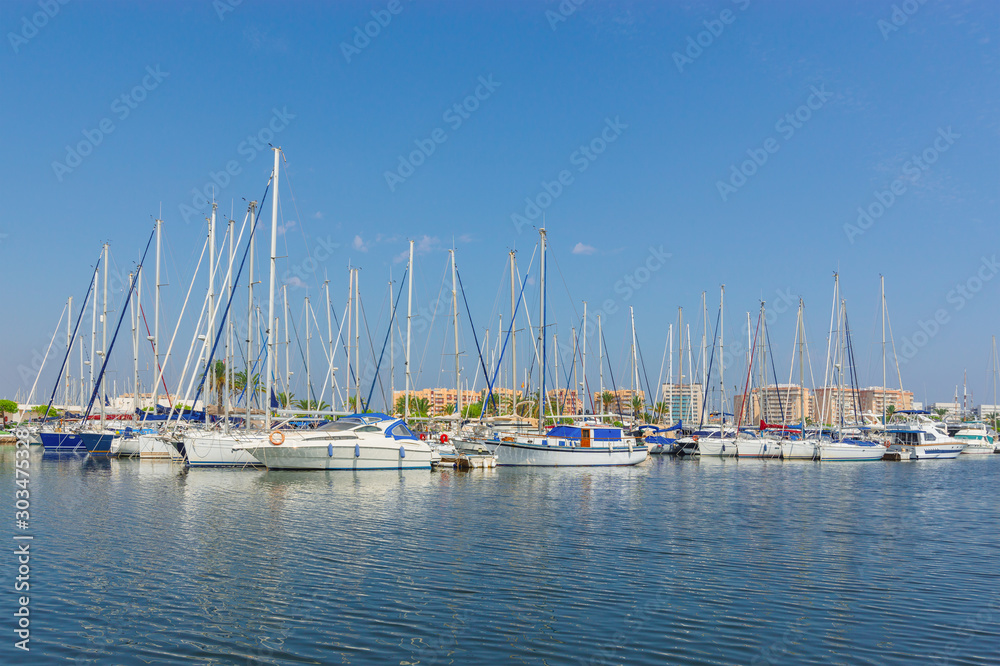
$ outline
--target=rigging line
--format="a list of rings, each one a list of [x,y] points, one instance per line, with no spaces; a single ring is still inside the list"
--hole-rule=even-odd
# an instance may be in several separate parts
[[[609,357],[608,366],[609,372],[619,411],[619,416],[623,418],[623,411],[621,405],[620,395],[616,387],[613,372],[610,361],[610,357],[605,338],[602,330],[601,337],[601,342],[603,343],[605,351],[605,355]]]
[[[99,374],[95,382],[95,386],[84,417],[85,421],[89,416],[95,399],[101,387],[103,377],[109,361],[110,353],[113,348],[122,323],[127,310],[127,305],[130,299],[136,284],[134,279],[131,284],[125,301],[122,306],[119,321],[117,325],[110,345],[105,351],[104,360]],[[141,270],[150,246],[155,235],[155,225],[154,229],[151,233],[144,251],[138,265],[137,271]],[[81,307],[81,314],[83,310]]]
[[[847,346],[848,359],[852,389],[852,406],[855,412],[855,423],[863,423],[863,418],[861,415],[861,410],[859,388],[855,363],[855,356],[853,348],[853,342],[850,330],[846,307],[844,313],[844,323]]]
[[[489,388],[486,400],[483,401],[483,405],[480,416],[480,422],[485,414],[486,407],[489,403],[492,397],[492,388],[495,384],[497,376],[502,365],[504,355],[507,345],[515,325],[516,315],[520,307],[526,284],[521,282],[521,287],[519,293],[509,325],[500,353],[500,357],[497,362],[496,368],[494,371],[492,380],[489,384]],[[516,414],[516,407],[518,391],[514,387],[512,397],[512,401],[515,407],[514,411]],[[519,378],[513,377],[513,385],[516,387]]]
[[[76,330],[74,327],[74,332],[62,366],[57,376],[56,383],[53,393],[43,417],[47,417],[56,393],[57,392],[60,379],[63,375],[64,369],[72,348],[72,342],[76,336]],[[46,359],[54,342],[60,331],[63,317],[68,312],[68,302],[63,308],[60,316],[45,354]],[[77,327],[87,307],[86,306],[94,281],[92,280],[81,309],[81,313],[77,321]],[[33,397],[44,363],[44,358],[28,397],[29,402]],[[95,276],[97,270],[95,267]]]
[[[371,360],[375,360],[373,340],[371,336],[371,332],[367,320],[367,315],[359,292],[358,301],[363,321],[365,326],[366,335],[368,339],[371,356]],[[376,371],[375,379],[373,379],[373,387],[376,381],[377,381],[381,391],[384,402],[385,400],[385,394],[384,385],[381,378]]]
[[[249,240],[245,250],[233,286],[232,290],[223,313],[218,332],[207,360],[207,364],[194,399],[192,403],[192,411],[204,387],[216,350],[225,330],[225,325],[233,300],[236,295],[240,277],[252,244]],[[266,187],[251,230],[250,238],[253,238],[263,208],[263,204],[270,188],[272,177]],[[269,321],[268,326],[272,325]]]
[[[709,387],[711,383],[712,370],[714,365],[714,356],[717,345],[719,328],[722,313],[720,308],[717,319],[713,336],[713,345],[706,376],[707,378],[704,391],[703,403],[700,418],[699,429],[700,431],[705,422],[705,413],[707,406],[707,402]],[[724,404],[720,412],[720,437],[722,433],[721,425],[724,421]]]
[[[466,294],[460,272],[456,267],[456,273],[458,280],[459,288],[461,289],[463,300],[474,338],[481,366],[484,373],[484,378],[489,380],[489,375],[478,339],[471,313],[467,300]],[[487,383],[488,394],[492,394],[492,382]]]
[[[163,385],[170,408],[172,409],[172,399],[166,383],[162,365],[156,357],[155,352],[155,342],[152,338],[152,334],[149,327],[142,305],[140,304],[138,308],[147,332],[147,339],[151,347],[154,351],[154,360]]]
[[[781,392],[778,385],[778,381],[769,332],[769,328],[765,319],[763,330],[764,334],[764,341],[767,348],[767,352],[770,357],[773,378],[775,383],[775,392],[778,400],[779,412],[784,422],[784,409],[781,397]],[[766,388],[761,386],[762,396],[762,407],[763,405],[763,398]],[[764,415],[762,410],[762,421]]]
[[[446,261],[444,270],[442,274],[441,286],[433,308],[431,314],[431,322],[428,328],[428,334],[425,343],[425,345],[417,371],[417,381],[422,375],[427,352],[437,313],[440,308],[441,298],[450,264],[451,263]]]
[[[398,306],[405,283],[407,275],[408,267],[405,271],[401,280],[398,294],[396,298],[391,312],[389,324],[385,340],[376,366],[375,373],[378,377],[381,364],[383,359],[386,347],[392,333],[392,328],[395,318],[395,314],[398,310]],[[369,408],[375,385],[373,382],[364,406],[366,410]]]
[[[750,383],[753,366],[753,360],[756,349],[757,338],[760,330],[761,320],[761,315],[759,312],[758,320],[753,339],[748,360],[747,374],[740,413],[737,423],[736,434],[739,435],[739,431],[742,424],[743,416],[748,410]]]

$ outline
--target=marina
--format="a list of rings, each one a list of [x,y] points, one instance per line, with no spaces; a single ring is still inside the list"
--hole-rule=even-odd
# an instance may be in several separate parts
[[[561,665],[1000,664],[1000,362],[999,155],[1000,2],[836,3],[493,1],[75,3],[67,0],[5,0],[2,125],[10,158],[1,162],[0,257],[6,324],[0,331],[0,496],[7,497],[3,664]]]

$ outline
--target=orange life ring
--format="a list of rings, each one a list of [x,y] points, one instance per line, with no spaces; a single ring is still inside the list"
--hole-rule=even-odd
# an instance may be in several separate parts
[[[270,443],[276,446],[280,446],[284,442],[285,438],[284,433],[278,430],[276,430],[271,432],[269,439]]]
[[[446,433],[442,433],[439,438],[439,442],[443,444],[448,442],[448,436]]]
[[[426,434],[427,433],[421,433],[419,434],[419,438],[421,441],[425,441],[427,437]]]

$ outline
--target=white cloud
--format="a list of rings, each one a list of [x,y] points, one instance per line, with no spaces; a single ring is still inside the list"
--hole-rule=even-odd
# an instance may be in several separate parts
[[[360,235],[355,235],[352,245],[354,249],[363,252],[368,252],[368,244],[365,243]]]
[[[572,254],[583,255],[589,255],[593,254],[597,251],[595,247],[579,242],[573,247]]]
[[[295,276],[291,276],[283,282],[294,288],[306,288],[307,286],[301,279]]]
[[[293,220],[289,220],[286,224],[278,226],[277,231],[278,235],[284,235],[288,231],[294,229],[296,226],[296,222]]]

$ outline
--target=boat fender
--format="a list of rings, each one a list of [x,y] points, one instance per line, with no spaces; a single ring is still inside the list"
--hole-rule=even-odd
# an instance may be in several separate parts
[[[355,447],[354,452],[355,457],[358,458],[360,457],[360,445],[356,443]]]
[[[444,444],[447,443],[449,439],[447,434],[446,433],[442,433],[439,438],[440,443]]]
[[[276,446],[280,446],[284,442],[285,438],[283,432],[276,430],[271,432],[269,439],[270,443]]]
[[[333,447],[332,443],[328,443],[328,456],[332,458],[333,456]]]
[[[405,458],[405,448],[402,444],[399,449],[400,456],[401,458]]]

